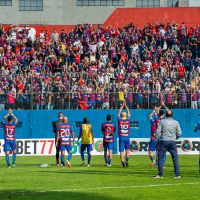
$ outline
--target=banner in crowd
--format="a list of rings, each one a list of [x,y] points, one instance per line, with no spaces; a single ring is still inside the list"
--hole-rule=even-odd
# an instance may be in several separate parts
[[[17,154],[23,156],[42,156],[55,155],[56,150],[55,149],[55,140],[53,139],[18,139],[17,142]],[[199,154],[200,144],[200,139],[198,138],[181,138],[175,143],[177,143],[178,151],[179,154],[190,154],[195,155]],[[131,138],[131,155],[148,155],[149,138]],[[94,141],[94,145],[92,154],[95,155],[103,155],[103,143],[102,138],[96,138]],[[72,151],[73,155],[79,155],[80,153],[80,146],[79,146],[76,141],[74,146],[73,144],[73,148]],[[4,156],[4,140],[0,140],[0,156]]]

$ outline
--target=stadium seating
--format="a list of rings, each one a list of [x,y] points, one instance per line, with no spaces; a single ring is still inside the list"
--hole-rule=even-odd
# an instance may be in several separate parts
[[[175,22],[171,23],[158,22],[145,24],[142,28],[132,23],[119,27],[120,28],[109,26],[106,28],[100,25],[93,26],[88,24],[80,25],[75,26],[71,31],[64,29],[60,31],[49,29],[44,30],[40,27],[40,32],[34,30],[37,27],[29,27],[25,26],[17,27],[0,26],[0,64],[1,68],[0,97],[0,109],[5,109],[9,107],[16,109],[114,109],[119,108],[124,98],[130,108],[141,108],[145,109],[152,108],[164,101],[169,108],[198,108],[200,105],[199,97],[200,47],[199,49],[200,25],[190,27],[183,23],[178,26]]]

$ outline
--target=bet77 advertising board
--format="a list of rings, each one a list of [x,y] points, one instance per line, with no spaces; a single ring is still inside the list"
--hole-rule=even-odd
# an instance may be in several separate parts
[[[49,139],[45,138],[47,139],[17,139],[16,141],[17,151],[17,155],[26,156],[41,156],[54,155],[56,154],[55,141],[54,139]],[[94,145],[92,154],[97,155],[103,155],[103,145],[102,138],[98,139],[97,137],[94,141]],[[76,139],[74,144],[72,150],[73,155],[79,155],[80,153],[80,145],[77,144],[77,139]],[[4,140],[0,140],[0,156],[4,156],[5,155],[4,148]]]

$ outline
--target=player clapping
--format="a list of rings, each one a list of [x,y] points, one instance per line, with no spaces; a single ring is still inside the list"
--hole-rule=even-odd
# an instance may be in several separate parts
[[[9,159],[10,149],[11,149],[13,154],[12,159],[12,166],[15,167],[16,167],[16,133],[15,133],[17,122],[18,124],[18,120],[17,118],[13,113],[11,109],[10,108],[8,114],[3,117],[2,122],[3,120],[4,132],[4,150],[6,155],[5,156],[6,162],[8,167],[10,168],[10,157]],[[6,121],[7,118],[7,123]],[[14,123],[13,121],[14,118]]]
[[[122,105],[120,109],[119,108],[118,117],[118,125],[119,143],[119,147],[120,157],[122,164],[123,167],[127,166],[128,168],[128,164],[130,153],[130,118],[130,111],[127,105],[126,106],[126,101],[124,100]],[[124,160],[124,149],[126,153],[126,163]],[[122,112],[122,111],[125,106],[127,112]]]

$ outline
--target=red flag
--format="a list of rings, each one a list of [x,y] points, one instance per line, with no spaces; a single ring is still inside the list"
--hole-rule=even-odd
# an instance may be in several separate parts
[[[79,105],[82,111],[83,110],[87,110],[88,109],[88,105],[87,105],[86,101],[83,101],[79,100]]]

